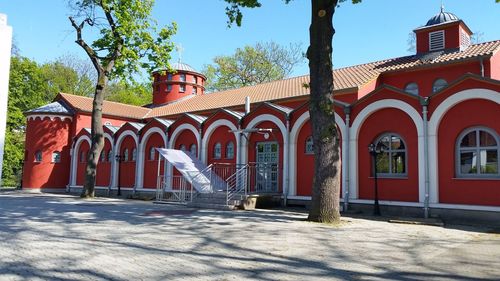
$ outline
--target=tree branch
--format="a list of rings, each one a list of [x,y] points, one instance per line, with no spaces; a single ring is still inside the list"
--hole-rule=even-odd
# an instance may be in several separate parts
[[[82,39],[82,30],[86,21],[86,20],[82,21],[80,25],[77,24],[74,19],[70,16],[69,19],[70,20],[72,25],[75,29],[77,33],[77,39],[75,42],[84,49],[88,56],[91,60],[98,73],[101,73],[103,70],[101,65],[99,61],[99,58],[95,51]]]

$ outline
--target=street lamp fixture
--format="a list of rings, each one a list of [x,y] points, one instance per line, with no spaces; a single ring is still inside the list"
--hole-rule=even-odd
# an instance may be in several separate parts
[[[372,157],[372,163],[374,182],[374,189],[375,193],[374,200],[374,206],[373,215],[375,216],[379,216],[381,215],[379,203],[378,192],[378,183],[377,158],[377,154],[378,154],[384,151],[382,147],[378,148],[375,144],[371,143],[370,143],[368,147],[369,152]]]
[[[117,178],[118,176],[117,183],[117,196],[121,196],[120,178],[120,171],[121,169],[120,164],[124,159],[124,155],[116,155],[115,158],[118,164],[118,169]]]

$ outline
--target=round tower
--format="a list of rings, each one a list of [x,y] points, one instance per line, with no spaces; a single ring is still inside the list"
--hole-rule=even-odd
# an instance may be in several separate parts
[[[176,71],[172,72],[161,70],[153,72],[153,105],[156,106],[167,104],[194,96],[204,94],[205,88],[204,88],[206,77],[187,64],[181,63],[175,63],[170,66]]]

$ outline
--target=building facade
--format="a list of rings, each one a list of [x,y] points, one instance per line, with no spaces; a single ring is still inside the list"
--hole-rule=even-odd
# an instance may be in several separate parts
[[[335,117],[341,141],[342,172],[341,179],[341,200],[346,204],[372,204],[374,197],[374,173],[368,148],[371,143],[381,150],[376,159],[379,193],[382,205],[407,207],[500,212],[500,41],[471,44],[471,32],[467,25],[453,14],[442,11],[416,30],[416,54],[333,70],[334,81]],[[276,168],[267,191],[278,192],[289,200],[306,201],[311,199],[314,157],[308,108],[309,92],[303,85],[309,82],[308,75],[210,94],[204,92],[205,77],[187,65],[179,63],[174,65],[175,73],[153,72],[153,104],[139,107],[110,102],[104,102],[103,116],[105,143],[97,169],[97,188],[132,190],[138,192],[156,191],[158,168],[163,175],[172,167],[158,164],[157,147],[187,150],[206,163],[273,163]],[[23,185],[23,189],[67,189],[81,188],[90,144],[90,119],[92,99],[60,93],[51,104],[26,112],[28,120]],[[247,97],[251,102],[249,110],[244,107]],[[115,161],[117,154],[122,161]]]

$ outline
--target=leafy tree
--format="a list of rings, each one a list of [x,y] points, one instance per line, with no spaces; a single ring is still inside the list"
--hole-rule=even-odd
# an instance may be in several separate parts
[[[311,0],[310,44],[307,53],[310,71],[310,105],[309,109],[314,147],[315,158],[312,202],[308,219],[312,221],[334,223],[340,221],[340,211],[339,204],[341,167],[340,158],[339,139],[334,117],[333,94],[334,84],[332,72],[332,40],[335,32],[332,21],[337,4],[347,0]],[[241,26],[242,16],[241,8],[254,8],[262,6],[259,0],[224,0],[230,4],[225,10],[230,22]],[[358,3],[362,0],[352,0],[353,3]],[[291,0],[285,0],[286,4]]]
[[[43,72],[38,64],[30,59],[18,56],[12,56],[11,61],[7,118],[4,163],[2,170],[2,181],[4,186],[17,186],[20,182],[24,152],[24,135],[26,124],[26,119],[22,112],[41,106],[51,100],[54,96],[49,94],[47,84]]]
[[[202,71],[207,78],[206,87],[208,91],[219,91],[237,88],[282,79],[290,75],[294,67],[298,64],[302,62],[304,58],[302,53],[300,44],[291,45],[287,48],[273,42],[266,43],[258,43],[254,46],[249,45],[237,49],[234,54],[227,56],[218,56],[213,59],[214,64],[206,65]]]
[[[151,83],[130,83],[126,81],[118,81],[110,83],[106,89],[105,94],[105,100],[118,102],[132,105],[141,106],[149,104],[152,102],[152,90]]]
[[[120,78],[132,80],[132,75],[142,68],[152,71],[157,68],[169,68],[168,62],[173,46],[169,38],[176,32],[176,23],[158,30],[156,22],[150,17],[154,0],[81,0],[72,2],[75,15],[68,18],[76,32],[76,43],[84,50],[91,61],[97,72],[97,81],[94,93],[91,128],[91,138],[92,142],[85,172],[85,182],[81,197],[94,197],[96,170],[98,159],[104,144],[102,122],[102,106],[105,90],[109,80]],[[99,37],[90,44],[83,38],[83,32],[86,26],[99,28]]]

